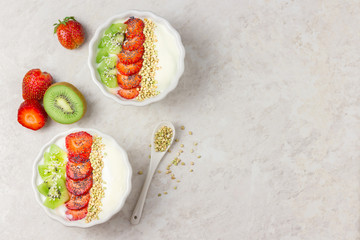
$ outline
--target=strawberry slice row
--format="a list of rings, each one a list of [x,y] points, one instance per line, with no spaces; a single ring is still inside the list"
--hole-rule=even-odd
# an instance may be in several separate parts
[[[132,99],[138,96],[141,79],[141,76],[138,74],[142,67],[143,61],[142,57],[144,53],[144,48],[145,36],[143,32],[145,25],[141,19],[132,17],[125,22],[127,25],[126,39],[123,44],[122,50],[118,56],[119,61],[116,67],[119,72],[117,76],[118,83],[121,87],[117,94],[126,99]]]
[[[68,160],[66,167],[66,186],[69,193],[70,197],[69,201],[64,204],[68,209],[65,214],[70,221],[75,221],[80,220],[86,217],[87,213],[87,207],[90,200],[90,194],[89,192],[93,184],[93,179],[91,163],[89,157],[91,152],[91,148],[93,141],[92,136],[86,132],[80,131],[81,132],[72,133],[67,136],[65,140],[66,147],[68,151]]]

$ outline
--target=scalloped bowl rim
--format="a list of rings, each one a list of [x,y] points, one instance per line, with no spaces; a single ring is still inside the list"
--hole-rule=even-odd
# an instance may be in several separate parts
[[[178,32],[172,27],[168,21],[161,17],[151,12],[147,11],[129,10],[117,15],[111,17],[101,25],[97,29],[89,44],[89,50],[88,65],[90,69],[92,79],[106,97],[108,97],[123,105],[143,106],[159,101],[163,99],[172,91],[177,87],[179,80],[182,75],[184,71],[185,49],[182,43],[181,38]],[[178,66],[178,70],[177,74],[173,76],[171,80],[170,85],[162,92],[158,95],[154,97],[147,99],[143,101],[129,100],[123,100],[108,91],[98,78],[98,73],[95,71],[96,67],[94,66],[95,62],[95,55],[96,51],[94,51],[95,43],[100,39],[100,33],[110,26],[111,23],[119,19],[127,17],[128,16],[148,17],[162,23],[170,32],[175,38],[177,46],[179,50],[179,57],[177,65]]]
[[[74,227],[87,228],[99,224],[101,224],[109,220],[122,209],[128,196],[129,196],[132,186],[131,187],[132,169],[126,151],[120,146],[114,138],[95,129],[91,128],[74,128],[67,131],[60,133],[56,135],[47,143],[42,147],[34,162],[33,167],[32,185],[35,195],[36,199],[39,204],[44,210],[49,217],[60,222],[66,226],[70,227]],[[69,134],[78,131],[87,131],[96,133],[100,136],[104,137],[113,141],[117,146],[121,152],[124,158],[124,162],[127,168],[128,175],[126,188],[123,197],[114,210],[105,218],[94,221],[87,223],[75,221],[68,221],[64,219],[64,218],[53,213],[46,207],[44,206],[39,193],[37,189],[37,185],[36,180],[39,175],[37,169],[38,164],[42,161],[44,153],[48,147],[56,141],[56,140]]]

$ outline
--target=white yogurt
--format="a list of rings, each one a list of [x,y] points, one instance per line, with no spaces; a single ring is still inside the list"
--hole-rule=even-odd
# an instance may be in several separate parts
[[[163,24],[155,22],[156,26],[155,30],[155,34],[157,37],[158,42],[156,43],[156,47],[158,51],[159,65],[160,69],[156,71],[155,78],[158,82],[158,90],[161,92],[166,89],[169,85],[173,77],[179,70],[177,65],[180,54],[179,50],[177,46],[175,37],[171,34]]]
[[[99,218],[102,219],[106,218],[113,214],[114,210],[118,207],[119,203],[124,197],[128,183],[129,173],[126,166],[125,157],[115,141],[111,139],[103,137],[102,140],[105,146],[103,152],[103,153],[107,153],[103,156],[104,166],[102,173],[103,180],[107,183],[102,186],[106,186],[105,192],[105,196],[102,200],[103,205],[102,210],[99,214]],[[49,209],[51,212],[67,220],[65,213],[67,209],[64,204],[53,210]],[[61,137],[54,143],[66,151],[65,142],[65,137]],[[39,175],[37,178],[37,185],[43,182],[43,181]],[[41,200],[44,201],[45,200],[45,196],[41,195]],[[75,222],[85,222],[85,220],[83,219]],[[93,135],[95,134],[89,131],[89,134]],[[43,164],[43,160],[38,164]],[[45,150],[49,152],[49,148]]]
[[[156,24],[155,33],[158,41],[155,43],[158,54],[159,62],[158,66],[160,69],[156,71],[155,78],[157,82],[157,89],[160,93],[164,91],[169,85],[174,76],[179,71],[178,66],[178,61],[180,54],[180,50],[178,49],[175,37],[169,32],[165,25],[156,21],[151,19]],[[109,92],[116,95],[120,87],[116,88],[107,88]],[[124,19],[120,19],[114,23],[124,23],[128,18]]]

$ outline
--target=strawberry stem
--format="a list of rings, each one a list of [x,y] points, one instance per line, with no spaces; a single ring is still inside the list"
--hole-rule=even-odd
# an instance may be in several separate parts
[[[59,26],[63,24],[64,25],[68,24],[66,23],[70,21],[75,21],[77,20],[73,17],[75,16],[69,16],[71,17],[66,17],[62,20],[64,21],[58,20],[60,22],[58,23],[53,24],[54,28],[54,34],[56,33]]]

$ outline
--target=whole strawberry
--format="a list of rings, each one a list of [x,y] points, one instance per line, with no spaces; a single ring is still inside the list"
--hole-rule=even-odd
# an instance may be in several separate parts
[[[22,87],[22,91],[23,99],[26,100],[34,99],[38,100],[42,100],[46,90],[49,88],[52,83],[53,78],[52,77],[49,73],[45,72],[43,72],[39,69],[33,69],[29,71],[28,71],[24,77],[23,80]]]
[[[84,41],[84,31],[82,25],[78,22],[76,21],[74,17],[67,17],[62,21],[59,20],[59,23],[55,23],[54,33],[56,33],[58,37],[59,42],[66,48],[69,49],[74,49],[79,47]]]

